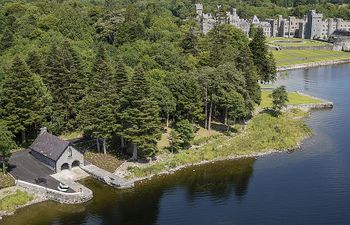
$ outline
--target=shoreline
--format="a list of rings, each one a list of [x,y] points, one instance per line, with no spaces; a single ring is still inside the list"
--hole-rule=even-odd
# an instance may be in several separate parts
[[[277,72],[289,71],[290,70],[303,69],[315,67],[327,66],[332,65],[345,64],[350,63],[350,58],[348,59],[332,60],[320,62],[314,62],[299,64],[290,65],[286,66],[278,66],[277,68]]]
[[[25,204],[16,206],[14,209],[10,210],[5,210],[1,211],[0,209],[0,221],[5,217],[14,215],[17,211],[19,209],[27,207],[33,205],[50,200],[43,196],[44,195],[39,195],[36,193],[27,189],[17,186],[13,186],[11,187],[10,187],[3,189],[0,190],[1,191],[13,193],[17,190],[25,191],[26,192],[32,195],[33,195],[33,200],[28,202]],[[5,195],[4,197],[6,197]]]
[[[205,160],[195,163],[190,163],[179,166],[156,174],[152,174],[148,176],[144,177],[134,178],[128,181],[136,183],[141,183],[146,180],[150,180],[155,177],[160,176],[170,175],[176,173],[176,172],[187,168],[192,167],[209,164],[210,163],[215,163],[219,162],[243,159],[248,158],[259,158],[270,155],[276,153],[283,153],[295,151],[299,149],[301,145],[301,143],[313,135],[308,135],[304,137],[303,137],[298,144],[294,147],[289,149],[275,150],[269,150],[265,152],[260,152],[243,155],[240,155],[230,156],[226,158],[218,158],[211,160]]]
[[[220,157],[209,160],[204,160],[196,162],[183,164],[174,168],[169,168],[163,171],[156,173],[151,174],[147,176],[139,177],[130,177],[130,172],[126,169],[131,165],[127,165],[128,163],[124,163],[113,173],[124,179],[131,183],[141,183],[146,180],[150,180],[155,177],[159,176],[168,175],[174,174],[176,172],[186,168],[224,161],[244,159],[245,158],[258,158],[270,155],[276,153],[281,153],[292,152],[300,149],[302,142],[311,137],[312,133],[305,135],[298,140],[295,146],[285,149],[272,149],[254,152],[254,153],[238,155],[233,155],[224,157]],[[5,188],[15,190],[19,189],[27,192],[34,195],[34,199],[26,204],[18,206],[15,209],[7,211],[0,211],[0,222],[4,216],[11,216],[15,214],[18,209],[37,204],[46,201],[50,200],[50,199],[31,190],[16,186]],[[313,109],[328,108],[333,108],[333,103],[326,100],[310,96],[317,99],[322,100],[322,103],[312,104],[306,104],[287,107],[287,110],[291,108],[298,108],[305,111],[309,112]],[[203,145],[197,146],[193,146],[193,148],[199,148],[211,143],[213,141],[209,141]],[[224,142],[221,147],[225,146]],[[299,94],[307,95],[303,93]],[[121,168],[127,166],[123,169]],[[250,121],[246,122],[249,123]]]
[[[273,154],[274,153],[282,153],[286,152],[295,151],[300,148],[302,142],[314,135],[312,133],[306,135],[299,140],[296,145],[290,148],[286,149],[271,149],[266,151],[260,152],[258,151],[254,153],[242,155],[233,155],[226,157],[220,157],[210,160],[203,160],[198,162],[185,164],[156,173],[141,177],[132,177],[128,179],[129,173],[130,172],[120,169],[124,166],[122,165],[114,172],[116,173],[129,181],[134,183],[141,182],[145,180],[151,180],[153,177],[173,174],[176,172],[189,167],[202,165],[212,163],[231,160],[236,160],[246,158],[258,158]],[[308,95],[300,92],[297,93],[314,98],[322,101],[321,103],[311,104],[289,105],[287,106],[286,110],[295,109],[295,108],[309,112],[314,109],[329,109],[333,108],[333,103],[327,100]]]

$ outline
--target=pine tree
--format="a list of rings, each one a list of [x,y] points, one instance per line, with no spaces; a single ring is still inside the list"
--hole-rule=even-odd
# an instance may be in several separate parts
[[[2,170],[5,175],[6,171],[6,164],[7,160],[11,155],[11,151],[16,145],[12,138],[14,137],[10,131],[9,132],[3,121],[1,121],[0,124],[0,162],[2,165]]]
[[[81,102],[79,115],[78,118],[84,133],[98,139],[101,138],[105,141],[111,137],[115,124],[115,116],[113,104],[113,99],[111,96],[115,90],[113,77],[111,68],[104,48],[101,46],[98,51],[91,73],[89,81],[90,85],[87,89],[87,93]],[[106,146],[104,143],[104,152],[106,152]]]
[[[12,46],[14,42],[14,36],[13,32],[8,29],[5,29],[2,36],[0,40],[0,50],[3,51],[11,47],[12,47]]]
[[[126,99],[128,83],[128,78],[127,71],[126,71],[124,63],[121,57],[117,56],[116,60],[115,69],[115,91],[117,99],[113,102],[115,116],[116,120],[113,129],[116,135],[120,138],[121,148],[123,149],[125,146],[125,141],[123,137],[122,130],[122,120],[120,116],[125,109],[127,99]]]
[[[183,149],[188,149],[191,145],[192,140],[193,142],[194,136],[194,129],[192,124],[186,119],[182,120],[181,120],[176,123],[174,129],[178,134],[181,141],[180,147]]]
[[[120,93],[123,89],[127,87],[128,83],[128,78],[127,71],[126,71],[124,63],[121,57],[118,56],[116,60],[116,64],[115,68],[116,74],[115,78],[117,87],[117,91]]]
[[[157,141],[160,136],[160,130],[159,109],[156,103],[151,96],[149,85],[146,80],[143,69],[139,66],[135,72],[134,76],[133,76],[128,88],[127,103],[126,108],[121,117],[123,121],[123,135],[125,139],[132,143],[133,147],[133,155],[132,159],[137,160],[138,155],[145,156],[151,156],[155,154]],[[142,151],[139,154],[138,150]]]
[[[18,56],[16,56],[8,73],[4,80],[0,95],[1,106],[1,116],[5,121],[10,131],[14,134],[21,134],[22,143],[25,143],[26,139],[26,134],[28,130],[33,130],[42,124],[50,113],[51,97],[40,77],[32,73],[24,61]]]
[[[65,127],[66,130],[71,131],[78,127],[76,118],[78,111],[78,106],[84,95],[84,92],[86,80],[86,76],[85,76],[81,61],[76,50],[73,49],[68,40],[63,42],[62,48],[63,52],[64,63],[67,73],[65,77],[67,85],[68,98],[65,103],[66,105],[66,109],[68,117],[66,120]]]
[[[250,98],[257,104],[260,104],[261,100],[261,91],[260,86],[258,82],[259,78],[259,76],[256,70],[256,66],[254,64],[253,57],[251,52],[247,44],[243,44],[245,45],[241,45],[240,52],[237,56],[236,61],[236,68],[240,70],[243,74],[245,78],[246,82],[246,88],[249,93]]]
[[[255,63],[259,76],[260,74],[260,79],[266,82],[273,81],[276,77],[276,70],[274,70],[274,66],[271,64],[274,64],[274,61],[270,61],[271,59],[271,55],[269,55],[269,51],[267,46],[266,43],[266,38],[263,32],[262,28],[258,28],[257,30],[256,28],[255,34],[252,41],[250,42],[249,46],[253,55],[254,65]]]
[[[85,78],[80,60],[77,53],[70,45],[68,41],[66,41],[60,46],[53,44],[50,49],[50,52],[47,58],[46,67],[46,72],[44,76],[44,80],[53,96],[53,106],[52,125],[51,129],[58,133],[66,131],[71,131],[77,128],[77,122],[76,120],[78,104],[83,96]]]
[[[35,50],[30,52],[29,53],[27,57],[27,61],[26,59],[27,64],[32,72],[38,75],[42,76],[44,75],[45,65],[44,61],[42,60],[42,56],[36,51]]]

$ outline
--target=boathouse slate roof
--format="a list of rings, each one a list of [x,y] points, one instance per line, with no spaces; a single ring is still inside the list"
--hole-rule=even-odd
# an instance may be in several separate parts
[[[38,136],[29,148],[33,151],[35,151],[39,153],[52,160],[57,161],[66,149],[70,144],[70,142],[60,139],[60,138],[45,131]]]

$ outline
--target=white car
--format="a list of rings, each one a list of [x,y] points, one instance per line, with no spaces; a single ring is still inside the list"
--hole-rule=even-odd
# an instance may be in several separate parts
[[[69,188],[70,187],[64,184],[60,183],[58,187],[58,190],[62,192],[67,192]]]

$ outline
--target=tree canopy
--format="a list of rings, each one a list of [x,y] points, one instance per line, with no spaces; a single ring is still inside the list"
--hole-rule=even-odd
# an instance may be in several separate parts
[[[186,0],[175,1],[165,0],[154,2],[150,0],[142,1],[79,1],[75,0],[42,2],[38,0],[24,1],[11,0],[1,3],[0,11],[0,83],[2,87],[0,94],[1,111],[0,116],[18,144],[24,145],[25,140],[35,138],[40,126],[46,125],[51,132],[58,135],[75,131],[82,131],[86,137],[102,140],[105,151],[119,149],[126,150],[132,148],[134,158],[141,156],[153,156],[157,150],[157,144],[163,127],[178,127],[177,133],[173,135],[174,146],[183,148],[187,147],[192,138],[190,129],[193,124],[205,124],[205,129],[211,129],[211,121],[216,120],[227,125],[251,116],[254,105],[260,103],[261,93],[258,80],[273,80],[275,63],[265,44],[263,37],[255,35],[252,41],[240,30],[228,25],[217,24],[207,35],[202,34],[195,18],[195,9],[192,1]],[[261,3],[250,2],[245,13],[240,2],[224,1],[222,10],[229,6],[236,6],[244,16],[250,16],[250,10]],[[215,4],[210,1],[202,1],[209,9]],[[261,61],[256,59],[256,53],[265,59]],[[264,73],[266,67],[270,69],[268,74]]]

